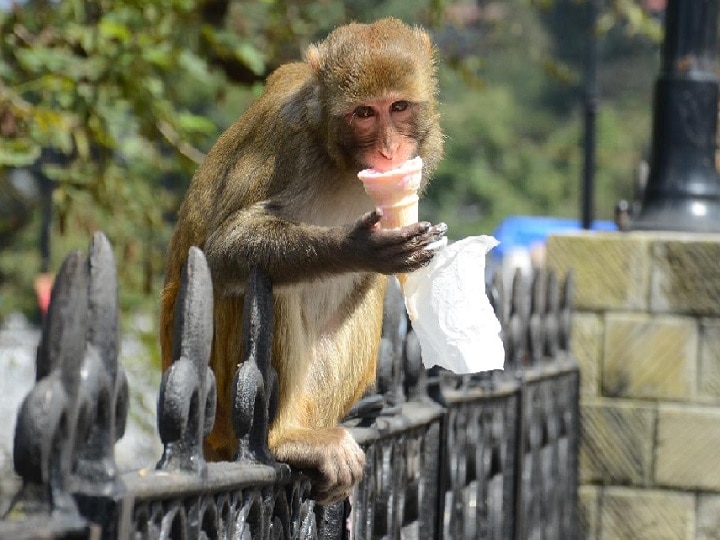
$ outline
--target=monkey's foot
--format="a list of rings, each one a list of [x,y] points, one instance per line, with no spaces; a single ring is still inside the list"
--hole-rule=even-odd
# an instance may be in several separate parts
[[[289,464],[308,474],[313,482],[311,495],[319,504],[326,505],[347,498],[354,487],[362,478],[365,464],[364,453],[352,436],[345,428],[307,429],[298,428],[286,430],[280,433],[271,433],[271,450],[278,460]]]

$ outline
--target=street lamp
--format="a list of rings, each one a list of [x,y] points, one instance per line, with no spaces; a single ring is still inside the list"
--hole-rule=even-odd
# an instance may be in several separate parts
[[[665,11],[665,36],[662,51],[661,72],[655,84],[650,172],[639,215],[631,224],[631,230],[668,230],[698,232],[720,232],[720,180],[715,164],[718,106],[718,83],[715,71],[715,54],[718,18],[718,0],[669,0]]]
[[[594,218],[594,185],[596,162],[596,123],[599,100],[597,77],[599,48],[597,32],[597,23],[599,11],[599,0],[589,0],[589,30],[585,72],[586,72],[584,108],[584,148],[581,200],[581,224],[583,229],[590,229]]]

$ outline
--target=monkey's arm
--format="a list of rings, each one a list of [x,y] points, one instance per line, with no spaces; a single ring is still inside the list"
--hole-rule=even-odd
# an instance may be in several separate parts
[[[268,273],[274,284],[279,285],[311,280],[332,274],[369,271],[387,274],[410,272],[424,266],[432,259],[434,252],[425,248],[445,235],[446,227],[443,223],[432,227],[427,221],[392,230],[383,230],[376,227],[382,214],[377,210],[366,214],[352,224],[335,227],[324,227],[288,221],[267,211],[261,203],[248,208],[242,209],[232,214],[209,235],[204,248],[216,284],[226,287],[243,286],[251,267],[258,266]]]

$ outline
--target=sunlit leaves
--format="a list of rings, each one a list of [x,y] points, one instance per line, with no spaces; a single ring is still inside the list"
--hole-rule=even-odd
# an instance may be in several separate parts
[[[0,22],[5,38],[0,44],[0,71],[5,75],[0,86],[0,108],[27,127],[23,132],[4,133],[0,166],[30,165],[43,148],[50,148],[65,157],[47,171],[58,184],[58,202],[72,196],[71,190],[63,192],[62,185],[98,185],[89,193],[103,193],[112,185],[111,179],[118,170],[124,171],[125,185],[153,184],[152,176],[134,177],[133,169],[160,172],[186,164],[187,147],[203,141],[217,131],[216,125],[198,110],[189,113],[192,103],[183,103],[183,89],[188,86],[204,84],[211,79],[207,64],[191,46],[201,26],[194,12],[197,3],[183,0],[157,0],[148,2],[126,1],[108,1],[96,4],[81,2],[40,3],[31,1],[12,12],[0,12]],[[227,46],[236,47],[254,69],[262,70],[264,64],[249,46],[226,36]],[[140,146],[148,151],[131,156],[124,154],[131,146]],[[161,123],[176,135],[171,142],[158,127]],[[173,151],[173,142],[185,149],[175,148],[177,158],[174,164],[165,158]],[[152,209],[156,200],[150,196],[143,204]]]
[[[27,139],[12,139],[0,138],[0,166],[4,165],[14,167],[19,167],[31,165],[40,156],[40,150],[39,146],[33,144]]]
[[[641,1],[637,0],[612,0],[608,3],[608,7],[602,11],[597,24],[597,32],[601,35],[618,26],[623,26],[629,34],[642,34],[658,41],[662,36],[663,30],[659,20],[653,17],[647,10]]]

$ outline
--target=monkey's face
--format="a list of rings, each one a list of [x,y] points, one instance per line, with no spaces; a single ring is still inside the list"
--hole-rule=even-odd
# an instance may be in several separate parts
[[[368,100],[356,105],[353,109],[344,115],[345,129],[348,136],[344,138],[349,144],[348,150],[352,153],[355,162],[362,168],[371,168],[381,172],[396,168],[415,156],[418,148],[417,119],[419,105],[407,99],[389,99]]]

